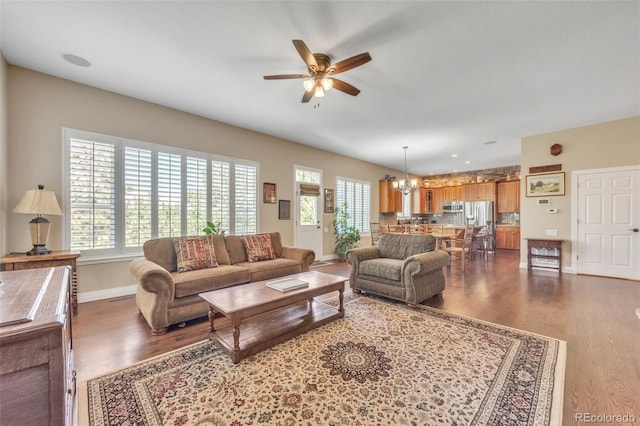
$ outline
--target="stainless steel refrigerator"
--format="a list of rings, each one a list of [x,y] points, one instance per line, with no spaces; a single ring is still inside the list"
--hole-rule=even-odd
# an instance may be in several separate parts
[[[494,201],[477,201],[475,202],[464,202],[464,216],[467,225],[480,226],[486,226],[488,227],[487,231],[490,232],[494,230]]]

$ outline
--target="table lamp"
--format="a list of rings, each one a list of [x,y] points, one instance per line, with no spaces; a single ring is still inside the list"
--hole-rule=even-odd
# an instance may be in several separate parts
[[[38,215],[29,222],[33,249],[26,253],[28,255],[39,255],[51,253],[51,250],[47,249],[46,245],[50,227],[50,221],[42,215],[62,215],[62,213],[54,192],[44,190],[44,185],[38,185],[38,189],[33,189],[27,190],[20,201],[12,212],[27,214],[33,214]]]

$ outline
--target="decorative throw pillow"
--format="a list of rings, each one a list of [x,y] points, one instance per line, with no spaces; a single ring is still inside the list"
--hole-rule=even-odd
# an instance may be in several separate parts
[[[256,262],[266,260],[271,260],[276,258],[270,235],[268,234],[260,234],[256,235],[243,236],[242,240],[247,253],[248,262]]]
[[[205,235],[207,236],[184,237],[174,239],[174,244],[176,255],[178,272],[183,272],[214,267],[218,266],[216,259],[213,240],[213,235]]]

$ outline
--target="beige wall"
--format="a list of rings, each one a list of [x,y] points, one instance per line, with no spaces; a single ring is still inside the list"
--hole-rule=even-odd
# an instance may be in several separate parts
[[[7,151],[8,140],[7,127],[7,65],[0,51],[0,253],[6,253],[7,241],[7,217],[8,213],[7,202],[7,170],[8,166]]]
[[[571,173],[575,171],[635,165],[640,165],[640,117],[633,117],[609,122],[522,138],[521,147],[521,171],[522,175],[521,198],[521,238],[522,236],[521,262],[526,263],[526,242],[523,238],[557,238],[571,241],[571,208],[572,186]],[[525,178],[530,167],[547,165],[562,164],[562,170],[565,174],[565,196],[551,196],[551,207],[559,209],[557,214],[547,214],[547,206],[538,206],[535,197],[527,198],[525,194]],[[570,255],[571,243],[567,242],[563,247],[563,266],[574,269]],[[555,157],[550,154],[550,146],[556,143],[561,144],[564,152]],[[546,237],[545,233],[546,229],[557,229],[558,233],[557,237]]]
[[[13,66],[8,66],[9,143],[8,173],[9,179],[7,198],[8,205],[14,205],[25,190],[42,183],[61,197],[62,175],[62,128],[65,127],[224,155],[260,162],[260,182],[276,182],[278,199],[293,199],[293,170],[294,164],[323,170],[324,188],[335,188],[335,175],[368,181],[372,184],[372,218],[378,217],[378,180],[386,174],[396,174],[400,172],[371,164],[171,109]],[[126,261],[112,264],[81,265],[79,269],[79,293],[102,290],[134,284]],[[260,204],[259,226],[261,231],[280,231],[285,244],[292,244],[294,237],[293,220],[286,221],[278,220],[277,204]],[[31,246],[27,223],[30,218],[18,214],[8,213],[7,251],[27,251]],[[62,218],[50,217],[52,227],[48,247],[54,249],[62,249]],[[333,253],[332,215],[323,215],[324,225],[330,229],[323,239],[325,258]]]

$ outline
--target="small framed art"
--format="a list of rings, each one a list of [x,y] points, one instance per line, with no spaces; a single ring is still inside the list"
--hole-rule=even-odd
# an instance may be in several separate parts
[[[276,184],[274,183],[265,183],[267,182],[263,183],[263,201],[264,203],[275,204],[276,202],[277,197],[276,190]]]
[[[325,189],[324,192],[324,213],[334,213],[334,190],[332,189]]]
[[[559,196],[565,195],[565,172],[560,172],[558,173],[552,173],[532,175],[526,175],[526,197]]]
[[[279,200],[278,219],[283,220],[289,220],[290,218],[290,200]]]

